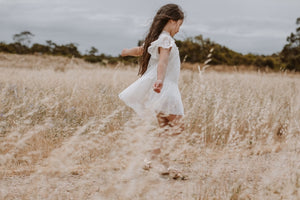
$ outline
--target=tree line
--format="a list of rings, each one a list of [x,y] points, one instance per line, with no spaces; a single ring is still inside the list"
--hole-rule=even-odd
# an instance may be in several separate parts
[[[281,52],[270,55],[266,55],[248,54],[244,55],[212,41],[208,38],[204,38],[202,35],[186,38],[184,41],[176,40],[176,43],[179,48],[181,59],[183,61],[193,63],[201,63],[205,62],[210,49],[214,48],[210,63],[212,65],[237,65],[256,66],[260,68],[268,67],[274,70],[282,70],[287,69],[289,70],[300,71],[300,18],[297,18],[296,23],[298,26],[295,33],[291,33],[287,38],[287,43],[283,48]],[[0,52],[20,54],[32,54],[36,53],[54,55],[83,58],[85,60],[92,63],[99,63],[104,65],[109,64],[116,64],[120,62],[126,64],[138,64],[138,58],[130,57],[112,56],[103,54],[98,54],[98,50],[94,46],[84,54],[79,53],[78,44],[70,43],[61,45],[57,44],[50,40],[46,40],[46,44],[41,44],[35,43],[30,46],[33,35],[30,31],[24,31],[20,33],[13,35],[14,42],[7,44],[4,42],[0,42]],[[142,44],[142,41],[138,41],[138,45]]]
[[[288,69],[289,70],[300,71],[300,16],[296,21],[296,32],[291,34],[287,38],[287,43],[279,53],[275,53],[271,55],[266,55],[248,54],[244,55],[240,53],[233,51],[226,47],[216,43],[212,41],[208,38],[204,39],[202,35],[197,36],[188,38],[183,41],[176,41],[180,52],[181,60],[185,60],[188,62],[194,63],[198,62],[202,63],[206,60],[210,50],[212,47],[214,50],[211,59],[210,64],[215,65],[219,64],[232,66],[235,65],[244,65],[248,66],[252,65],[261,68],[268,67],[276,71]]]

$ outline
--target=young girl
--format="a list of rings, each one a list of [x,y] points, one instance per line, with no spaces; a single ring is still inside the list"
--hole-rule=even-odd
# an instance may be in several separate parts
[[[179,30],[184,18],[184,14],[177,4],[168,4],[161,7],[156,13],[149,31],[145,39],[143,46],[123,50],[120,56],[140,56],[140,63],[139,74],[141,77],[119,94],[120,99],[124,101],[129,106],[134,109],[136,113],[142,117],[151,113],[155,113],[160,127],[168,127],[172,129],[172,135],[180,134],[184,127],[181,119],[184,114],[183,106],[178,86],[178,82],[180,71],[180,59],[178,49],[173,38],[174,36]],[[161,149],[157,149],[152,152],[155,153],[159,153]]]

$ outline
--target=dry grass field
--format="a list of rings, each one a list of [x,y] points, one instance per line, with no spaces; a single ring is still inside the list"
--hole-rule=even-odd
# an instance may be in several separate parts
[[[144,160],[149,154],[150,150],[157,146],[161,139],[158,135],[159,131],[156,119],[152,118],[145,120],[139,119],[132,110],[119,100],[118,94],[137,78],[137,68],[119,65],[113,68],[86,63],[83,60],[49,56],[0,54],[0,199],[55,199],[134,200],[153,199],[162,200],[195,200],[280,199],[295,200],[300,199],[300,76],[295,74],[251,72],[216,72],[212,70],[201,74],[187,70],[182,70],[179,84],[185,110],[185,131],[180,135],[164,139],[162,153],[160,159],[169,159],[172,165],[181,170],[189,179],[175,181],[172,177],[159,175],[159,160],[153,161],[153,169],[143,170]]]

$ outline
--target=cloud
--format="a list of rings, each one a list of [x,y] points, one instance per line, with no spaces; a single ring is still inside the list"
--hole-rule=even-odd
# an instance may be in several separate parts
[[[118,55],[122,48],[136,45],[138,40],[143,39],[150,25],[152,18],[159,7],[170,1],[158,0],[149,1],[143,0],[129,0],[125,1],[119,0],[88,0],[84,1],[80,0],[54,0],[50,1],[42,0],[0,0],[0,20],[1,26],[0,41],[12,42],[12,35],[21,31],[28,30],[35,34],[34,42],[44,43],[47,40],[51,40],[57,43],[65,43],[74,42],[79,44],[79,49],[83,52],[93,46],[99,49],[99,52],[114,55]],[[201,34],[206,38],[210,38],[214,41],[234,49],[240,52],[271,53],[279,51],[283,46],[288,35],[295,30],[295,19],[299,16],[300,1],[296,0],[283,1],[277,0],[267,0],[263,1],[255,0],[213,0],[209,1],[199,0],[191,0],[187,1],[179,0],[172,1],[181,5],[186,14],[186,18],[181,31],[176,37],[178,39],[184,39],[190,36],[195,36]]]

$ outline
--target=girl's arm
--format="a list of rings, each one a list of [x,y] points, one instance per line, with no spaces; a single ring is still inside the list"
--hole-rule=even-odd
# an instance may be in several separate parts
[[[157,72],[157,79],[153,86],[154,91],[158,93],[160,93],[161,90],[163,86],[163,82],[164,80],[167,67],[168,63],[169,55],[171,48],[170,49],[160,48],[160,55],[158,63]]]
[[[123,49],[121,53],[121,56],[141,56],[143,52],[143,47],[141,46],[137,47],[136,47],[128,49]]]

